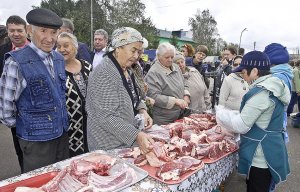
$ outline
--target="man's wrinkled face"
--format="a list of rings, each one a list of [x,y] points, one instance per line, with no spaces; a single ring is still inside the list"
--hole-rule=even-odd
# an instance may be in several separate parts
[[[31,31],[32,42],[40,49],[45,52],[51,52],[57,40],[58,34],[58,29],[54,29],[43,27],[33,26],[32,25],[30,29]]]

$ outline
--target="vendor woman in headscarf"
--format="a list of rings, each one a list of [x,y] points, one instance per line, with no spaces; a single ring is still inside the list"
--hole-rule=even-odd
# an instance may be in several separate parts
[[[152,120],[146,110],[146,106],[140,99],[138,87],[135,81],[134,75],[128,70],[136,60],[142,50],[143,38],[137,30],[127,27],[123,27],[114,31],[112,35],[111,47],[108,52],[104,57],[102,64],[94,70],[94,72],[90,75],[86,103],[86,107],[88,115],[87,124],[88,145],[90,151],[99,149],[106,150],[110,150],[120,148],[131,147],[137,144],[143,153],[149,152],[151,143],[153,143],[152,138],[137,128],[135,121],[135,115],[139,114],[143,114],[145,121],[145,129],[152,127]]]

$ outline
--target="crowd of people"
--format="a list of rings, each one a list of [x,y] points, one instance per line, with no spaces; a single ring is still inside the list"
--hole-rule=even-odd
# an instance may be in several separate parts
[[[0,87],[0,121],[11,129],[14,144],[22,173],[44,166],[90,151],[99,149],[106,150],[138,146],[144,154],[150,152],[154,140],[142,130],[150,128],[153,124],[164,125],[188,115],[192,112],[202,113],[212,109],[213,98],[211,97],[212,79],[207,76],[203,61],[210,54],[206,45],[193,46],[185,43],[179,51],[169,43],[162,43],[157,47],[155,61],[146,71],[142,56],[148,45],[147,41],[138,30],[128,27],[122,27],[115,30],[111,36],[103,29],[95,30],[92,53],[86,44],[78,41],[73,33],[75,29],[72,20],[60,17],[48,9],[38,8],[30,11],[26,17],[28,27],[24,19],[16,15],[10,16],[4,27],[0,26],[0,36],[9,36],[0,47],[1,72]],[[223,127],[222,134],[240,134],[239,164],[238,171],[247,176],[247,191],[272,191],[277,183],[284,181],[290,172],[286,147],[288,136],[286,129],[287,118],[293,111],[294,104],[300,101],[300,82],[299,69],[300,61],[296,61],[292,70],[289,55],[285,47],[276,42],[266,46],[264,51],[251,51],[245,54],[230,46],[225,48],[222,52],[220,64],[216,69],[215,85],[217,122]],[[142,117],[144,124],[139,125]]]

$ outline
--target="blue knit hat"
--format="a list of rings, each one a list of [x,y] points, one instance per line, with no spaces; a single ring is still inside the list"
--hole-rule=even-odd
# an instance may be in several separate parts
[[[264,53],[260,51],[252,51],[250,52],[249,52],[243,56],[241,63],[233,72],[240,72],[244,69],[249,69],[256,68],[260,70],[270,70],[270,66],[271,64],[269,59],[267,55]]]
[[[270,60],[271,64],[284,64],[289,62],[289,54],[286,48],[280,44],[276,43],[272,43],[265,47],[264,54],[265,52],[268,56]]]

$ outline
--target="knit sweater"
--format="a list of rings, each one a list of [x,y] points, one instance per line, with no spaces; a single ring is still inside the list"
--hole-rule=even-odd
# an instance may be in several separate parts
[[[219,104],[224,106],[229,109],[234,110],[239,110],[243,96],[248,92],[249,88],[249,87],[248,83],[235,73],[229,74],[231,75],[226,76],[221,87],[219,100]]]

